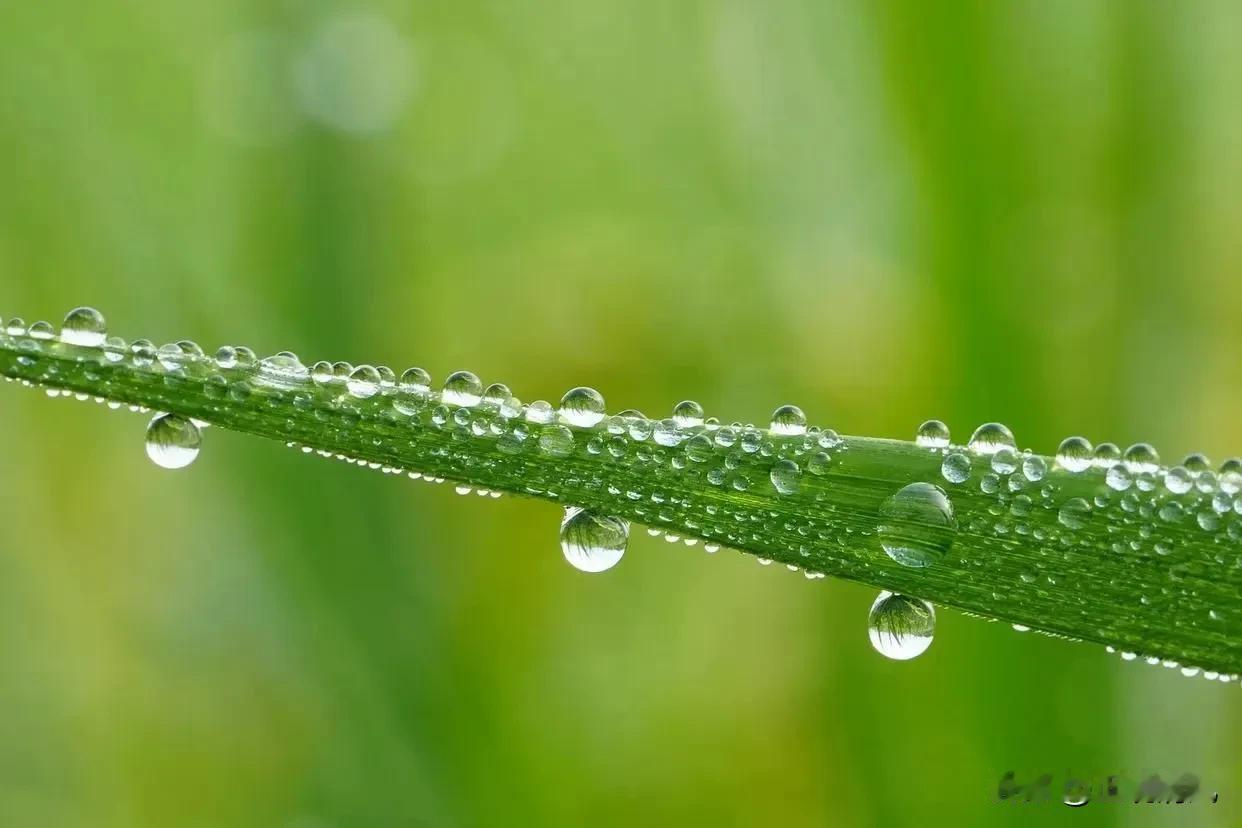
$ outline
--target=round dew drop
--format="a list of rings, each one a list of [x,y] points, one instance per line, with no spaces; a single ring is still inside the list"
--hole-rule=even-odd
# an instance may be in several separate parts
[[[620,518],[601,516],[580,507],[567,507],[560,528],[560,542],[564,558],[579,571],[594,573],[605,571],[616,565],[624,555],[629,538],[629,522]]]
[[[604,419],[606,406],[604,399],[600,393],[593,388],[585,387],[576,387],[565,393],[561,400],[558,415],[561,421],[577,427],[587,428],[595,426]]]
[[[943,557],[953,544],[957,531],[957,524],[949,497],[938,487],[929,483],[917,482],[905,486],[881,505],[878,533],[882,548],[894,561],[905,566],[920,568],[931,565]]]
[[[360,399],[367,399],[376,395],[380,391],[381,376],[379,371],[374,367],[367,365],[361,365],[354,369],[346,383],[346,389],[351,396]]]
[[[152,419],[147,428],[145,443],[146,452],[151,461],[164,469],[179,469],[188,466],[198,457],[201,446],[201,431],[191,420],[172,414],[159,414]]]
[[[105,319],[98,310],[88,307],[81,307],[71,310],[66,316],[62,324],[60,338],[63,343],[86,347],[97,347],[103,344],[107,336]]]
[[[945,480],[954,484],[960,484],[968,480],[971,474],[971,460],[966,454],[956,452],[946,456],[941,466],[941,473]]]
[[[1155,474],[1159,469],[1159,457],[1156,451],[1151,445],[1144,443],[1139,443],[1131,446],[1127,449],[1123,457],[1123,463],[1125,467],[1132,475],[1147,474]]]
[[[1064,526],[1072,530],[1077,530],[1082,528],[1086,525],[1091,513],[1091,507],[1084,498],[1074,497],[1064,503],[1058,511],[1058,521]]]
[[[915,442],[918,446],[931,449],[946,448],[950,443],[950,431],[946,424],[941,421],[932,419],[925,422],[919,427],[916,435]]]
[[[1094,462],[1094,451],[1091,443],[1081,436],[1072,436],[1063,440],[1057,450],[1056,461],[1060,467],[1072,473],[1080,473],[1091,467]]]
[[[1012,432],[1002,424],[993,422],[984,424],[978,427],[972,435],[968,443],[968,449],[977,454],[990,456],[1005,448],[1016,450],[1016,443]]]
[[[807,430],[807,420],[805,415],[799,407],[792,405],[784,405],[777,408],[773,413],[769,428],[772,433],[781,436],[800,436],[805,434]]]
[[[704,408],[698,403],[691,400],[686,400],[677,404],[672,411],[672,419],[679,428],[693,428],[704,425]]]
[[[868,635],[873,648],[882,655],[895,660],[908,660],[919,656],[929,648],[933,640],[935,625],[935,607],[923,600],[885,591],[880,593],[871,607],[868,619]]]
[[[778,461],[771,467],[770,478],[774,487],[780,494],[787,495],[796,493],[800,485],[802,475],[802,471],[796,463],[788,459],[783,459]]]
[[[461,407],[475,407],[481,400],[483,388],[481,380],[473,373],[466,371],[457,371],[447,376],[442,389],[442,402]]]

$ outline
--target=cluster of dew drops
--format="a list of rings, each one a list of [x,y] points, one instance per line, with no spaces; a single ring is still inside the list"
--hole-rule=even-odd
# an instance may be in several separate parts
[[[461,370],[446,377],[431,421],[441,424],[477,406],[495,410],[501,418],[544,426],[537,447],[551,456],[568,456],[576,442],[570,426],[589,429],[604,423],[607,433],[684,449],[685,462],[704,462],[717,447],[773,456],[771,438],[804,437],[803,463],[783,455],[772,462],[768,482],[780,496],[798,493],[804,472],[821,477],[833,463],[832,450],[849,448],[833,430],[810,427],[798,406],[782,405],[774,411],[766,431],[744,424],[723,425],[692,400],[679,403],[668,418],[655,421],[632,409],[609,418],[603,397],[591,387],[571,388],[555,408],[545,400],[524,404],[499,382],[485,388],[477,376]],[[930,419],[916,430],[915,445],[943,455],[938,482],[910,482],[882,503],[877,533],[882,549],[895,563],[914,568],[930,567],[947,554],[959,529],[948,490],[969,484],[979,467],[978,490],[1004,498],[1017,533],[1047,531],[1027,529],[1019,520],[1041,504],[1051,509],[1051,489],[1046,485],[1031,494],[1048,473],[1047,460],[1028,451],[1019,452],[1011,430],[995,422],[978,427],[964,447],[953,446],[946,424]],[[393,409],[411,416],[435,400],[430,373],[414,366],[399,376],[388,367],[321,361],[307,368],[293,352],[283,352],[261,359],[245,346],[223,346],[211,360],[195,342],[184,340],[158,347],[146,339],[128,343],[107,333],[104,316],[85,306],[68,312],[58,334],[50,323],[11,319],[2,331],[32,353],[48,342],[99,349],[105,361],[173,372],[209,359],[220,369],[252,371],[256,383],[282,388],[339,384],[349,396],[361,400],[391,395]],[[1163,470],[1153,447],[1138,443],[1123,452],[1111,442],[1095,446],[1079,436],[1063,440],[1053,462],[1071,475],[1102,469],[1108,488],[1122,495],[1121,509],[1174,523],[1186,517],[1182,501],[1144,502],[1135,494],[1162,488],[1173,496],[1199,492],[1194,519],[1204,531],[1216,531],[1231,512],[1242,517],[1242,461],[1233,458],[1214,471],[1202,455],[1190,455],[1181,464]],[[924,599],[883,591],[868,611],[868,635],[875,650],[892,659],[905,660],[923,654],[934,640],[935,608]],[[565,559],[580,572],[601,573],[620,563],[629,542],[629,521],[576,506],[567,506],[560,524],[560,544]],[[152,462],[165,469],[185,468],[199,456],[205,422],[157,411],[146,429],[145,449]],[[1074,497],[1056,505],[1058,523],[1067,533],[1082,529],[1107,499]],[[708,472],[708,482],[745,492],[752,481],[721,466]],[[428,482],[445,482],[440,478],[320,451],[321,455]],[[212,375],[206,385],[218,395],[229,392],[221,375]],[[1234,541],[1242,539],[1242,521],[1232,519],[1225,530]],[[699,541],[652,529],[648,533],[695,546]],[[1200,671],[1165,660],[1146,658],[1192,676]],[[90,399],[90,395],[49,389],[48,394]],[[595,454],[605,449],[599,436],[587,448]],[[1205,672],[1207,678],[1228,681],[1237,676]],[[478,488],[478,495],[500,497],[500,493]],[[457,485],[459,495],[472,492],[470,485]],[[998,533],[1010,526],[1002,520],[993,526]],[[717,552],[719,544],[703,543],[706,551]],[[1123,660],[1137,660],[1136,653],[1122,652]],[[808,569],[808,579],[825,577]],[[114,408],[121,404],[96,397]],[[307,453],[313,449],[289,443]],[[1157,554],[1169,554],[1156,543]]]

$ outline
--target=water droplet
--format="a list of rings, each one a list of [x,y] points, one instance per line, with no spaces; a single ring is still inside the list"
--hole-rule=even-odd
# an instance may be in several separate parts
[[[1056,462],[1062,468],[1072,473],[1079,473],[1091,467],[1094,461],[1094,450],[1090,442],[1079,436],[1071,436],[1062,441],[1057,451]]]
[[[1031,455],[1024,458],[1022,465],[1023,475],[1029,482],[1037,482],[1043,479],[1047,472],[1047,462],[1041,457],[1037,455]]]
[[[13,317],[7,323],[5,329],[6,333],[12,337],[19,337],[25,335],[27,329],[24,320],[19,317]]]
[[[1012,432],[1002,424],[993,422],[984,424],[978,427],[972,435],[968,443],[968,447],[972,452],[982,455],[994,455],[1003,448],[1016,449],[1016,443]]]
[[[994,472],[1000,475],[1008,475],[1017,470],[1019,462],[1017,453],[1012,448],[1002,447],[995,452],[992,456],[991,465]]]
[[[948,454],[944,459],[941,468],[941,475],[950,483],[959,484],[968,480],[971,474],[971,459],[966,455],[959,452]]]
[[[920,599],[884,591],[879,594],[870,609],[868,620],[868,630],[871,643],[875,650],[890,659],[907,660],[921,655],[932,643],[935,625],[935,611],[931,604]]]
[[[913,567],[927,567],[942,557],[952,545],[957,529],[951,502],[943,490],[929,483],[918,482],[907,485],[883,503],[880,509],[880,522],[878,533],[882,547],[893,560],[903,565]]]
[[[1073,530],[1081,529],[1086,525],[1091,513],[1091,507],[1084,498],[1075,497],[1066,501],[1060,508],[1058,512],[1058,521],[1064,526]]]
[[[278,387],[292,387],[303,383],[309,379],[309,371],[292,352],[284,351],[272,356],[266,357],[259,362],[255,381],[261,384]]]
[[[807,469],[813,474],[821,476],[827,474],[831,465],[831,456],[826,452],[820,451],[812,455],[807,462]]]
[[[484,407],[491,410],[499,410],[504,403],[513,396],[510,388],[506,385],[502,383],[493,383],[486,388],[483,393],[481,402]]]
[[[770,473],[771,482],[778,492],[785,495],[794,494],[800,486],[802,472],[798,465],[791,460],[783,459],[777,461],[772,467]]]
[[[773,412],[769,429],[774,434],[784,436],[797,436],[804,435],[807,430],[807,422],[805,414],[799,407],[792,405],[784,405],[779,407]]]
[[[55,338],[55,333],[50,323],[43,321],[37,321],[31,325],[27,333],[30,338],[41,341],[47,341]]]
[[[604,419],[606,406],[605,401],[601,394],[593,388],[585,387],[576,387],[565,393],[560,402],[558,413],[560,420],[571,425],[584,428],[593,427]]]
[[[201,433],[198,427],[188,419],[177,415],[167,414],[158,414],[150,421],[146,433],[145,447],[148,457],[157,465],[166,469],[179,469],[189,465],[198,457],[201,446]]]
[[[1155,474],[1159,469],[1159,458],[1157,452],[1151,445],[1144,443],[1137,443],[1128,448],[1123,457],[1124,466],[1132,475],[1145,474]]]
[[[545,453],[555,457],[565,457],[572,453],[575,445],[574,436],[571,430],[565,426],[557,424],[548,426],[540,436],[538,441],[540,449]]]
[[[653,429],[653,438],[657,444],[668,447],[676,446],[680,443],[682,436],[679,432],[675,422],[670,418],[659,421]]]
[[[105,319],[98,310],[88,307],[80,307],[72,310],[67,314],[63,321],[60,337],[61,341],[68,344],[86,347],[97,347],[103,344],[107,336]]]
[[[1123,464],[1119,463],[1108,468],[1106,475],[1106,482],[1109,487],[1117,491],[1124,491],[1130,488],[1133,483],[1133,479]]]
[[[1189,492],[1193,483],[1190,471],[1185,466],[1176,466],[1168,469],[1165,473],[1163,481],[1166,489],[1173,494],[1183,494]]]
[[[567,507],[560,528],[560,543],[565,559],[580,571],[594,573],[605,571],[616,565],[624,555],[629,535],[629,522],[623,519],[599,515],[579,507]]]
[[[346,389],[351,396],[360,399],[368,399],[376,395],[380,390],[381,377],[380,373],[375,367],[368,365],[360,365],[354,369],[346,383]]]
[[[444,403],[467,408],[474,407],[480,402],[483,388],[481,380],[474,374],[468,371],[458,371],[449,375],[444,382],[441,398]]]
[[[933,419],[925,422],[918,428],[915,440],[916,445],[926,448],[935,449],[947,447],[950,443],[950,431],[946,424],[941,421]]]
[[[691,400],[685,400],[675,406],[672,413],[672,419],[679,428],[694,428],[704,424],[704,410],[700,404]]]
[[[711,458],[714,452],[712,439],[705,434],[699,433],[686,442],[685,449],[686,455],[691,461],[699,463],[705,462]]]
[[[1222,464],[1219,471],[1219,484],[1222,491],[1228,494],[1235,494],[1242,490],[1242,459],[1232,458]]]

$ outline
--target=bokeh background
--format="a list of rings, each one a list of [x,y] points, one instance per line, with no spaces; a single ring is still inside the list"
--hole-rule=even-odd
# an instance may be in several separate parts
[[[99,306],[121,336],[297,350],[303,357],[472,370],[532,401],[592,383],[611,404],[659,414],[689,396],[723,419],[760,420],[785,401],[841,432],[906,438],[928,416],[947,420],[959,438],[984,419],[1006,421],[1024,446],[1048,452],[1064,437],[1154,442],[1169,460],[1198,449],[1217,460],[1241,451],[1242,351],[1242,9],[1234,2],[762,2],[758,0],[475,2],[47,0],[0,4],[0,313],[55,319],[78,303]],[[142,419],[6,388],[0,411],[0,822],[12,826],[809,825],[1154,824],[1237,825],[1242,799],[1240,691],[941,610],[936,644],[914,663],[889,662],[870,650],[864,625],[873,590],[758,567],[750,557],[669,546],[636,530],[624,563],[602,577],[571,570],[557,550],[558,509],[538,502],[483,500],[308,458],[255,439],[211,429],[200,461],[184,473],[161,472],[144,458]],[[1199,773],[1218,806],[998,806],[995,784],[1008,768],[1023,774]]]

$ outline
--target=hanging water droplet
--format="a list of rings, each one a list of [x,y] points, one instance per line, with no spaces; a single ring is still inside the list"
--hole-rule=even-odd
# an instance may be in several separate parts
[[[917,482],[905,486],[881,505],[878,533],[883,550],[896,562],[909,567],[927,567],[943,557],[952,545],[957,531],[957,525],[950,500],[943,490],[929,483]]]
[[[919,656],[929,648],[933,640],[935,625],[935,608],[924,600],[885,591],[879,594],[870,609],[868,620],[869,639],[874,649],[882,655],[895,660],[908,660]]]
[[[593,388],[585,387],[576,387],[566,392],[562,399],[557,413],[561,421],[577,427],[586,428],[593,427],[604,419],[606,404],[601,394]]]
[[[444,403],[468,408],[476,406],[480,402],[483,388],[481,380],[474,374],[468,371],[458,371],[449,375],[444,382],[441,396]]]
[[[960,484],[968,480],[971,474],[971,460],[966,454],[955,452],[945,456],[941,466],[941,473],[945,480],[954,484]]]
[[[807,430],[807,420],[805,415],[799,407],[792,405],[782,405],[773,411],[769,429],[774,434],[784,436],[800,436],[805,434]]]
[[[1159,469],[1159,458],[1157,452],[1151,445],[1144,443],[1137,443],[1128,448],[1123,457],[1123,462],[1126,468],[1132,475],[1147,474],[1155,474]]]
[[[1060,508],[1058,512],[1058,521],[1064,526],[1073,530],[1081,529],[1086,525],[1091,513],[1091,507],[1084,498],[1075,497],[1066,501]]]
[[[672,413],[672,419],[679,428],[693,428],[703,425],[704,419],[704,410],[700,404],[692,400],[685,400],[675,406]]]
[[[1062,468],[1072,473],[1078,473],[1084,471],[1092,466],[1094,461],[1094,451],[1091,443],[1081,436],[1071,436],[1062,441],[1057,451],[1056,462]]]
[[[579,571],[594,573],[605,571],[616,565],[624,555],[629,537],[629,522],[624,519],[598,515],[580,507],[567,507],[560,528],[560,542],[564,558]]]
[[[148,457],[157,465],[166,469],[179,469],[189,465],[198,457],[201,445],[201,433],[198,427],[190,420],[177,415],[167,414],[158,414],[150,421],[146,433],[145,446]]]
[[[785,495],[794,494],[800,486],[802,471],[796,463],[788,459],[783,459],[777,461],[772,467],[770,473],[771,482],[778,492]]]
[[[968,447],[973,453],[991,456],[1003,448],[1016,449],[1016,443],[1012,432],[1002,424],[993,422],[984,424],[978,427],[972,435],[968,443]]]
[[[355,368],[346,383],[346,389],[351,396],[360,399],[367,399],[373,397],[380,391],[381,375],[375,367],[368,365],[362,365]]]
[[[72,310],[65,316],[62,326],[60,337],[62,342],[72,345],[87,347],[97,347],[103,344],[107,336],[105,319],[98,310],[88,307],[80,307]]]
[[[916,445],[926,448],[935,449],[947,447],[950,443],[950,431],[946,424],[941,421],[933,419],[925,422],[918,428],[915,439]]]

